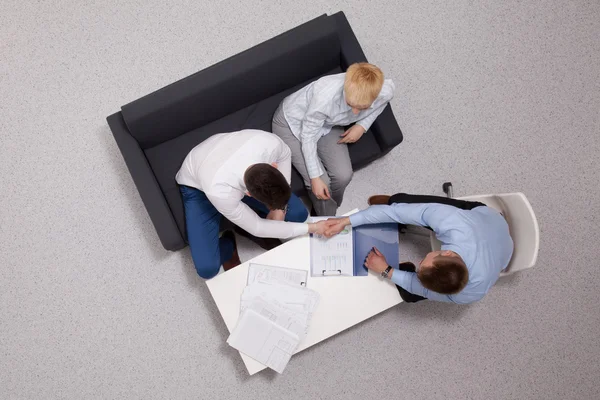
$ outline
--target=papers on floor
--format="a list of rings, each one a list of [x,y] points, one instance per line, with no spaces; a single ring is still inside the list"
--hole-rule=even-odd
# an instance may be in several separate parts
[[[306,288],[307,271],[251,263],[249,266],[248,281],[241,297],[240,317],[236,326],[227,341],[233,347],[250,357],[281,374],[300,343],[308,332],[310,320],[319,302],[319,296],[317,292]]]

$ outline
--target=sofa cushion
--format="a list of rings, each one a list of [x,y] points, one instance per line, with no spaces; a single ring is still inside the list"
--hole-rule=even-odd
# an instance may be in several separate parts
[[[122,107],[123,116],[129,130],[144,150],[177,137],[219,119],[241,111],[237,118],[250,117],[249,107],[263,100],[314,77],[319,76],[340,65],[340,45],[335,22],[324,16],[309,22],[208,68],[139,99]]]

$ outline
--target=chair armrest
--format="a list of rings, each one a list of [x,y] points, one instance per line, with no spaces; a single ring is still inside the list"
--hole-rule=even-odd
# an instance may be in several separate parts
[[[121,112],[119,112],[107,117],[107,121],[135,184],[164,248],[171,251],[178,250],[187,246],[178,228],[168,204],[143,151],[136,140],[131,135],[127,128]]]
[[[396,120],[391,107],[389,103],[384,111],[379,115],[370,128],[373,133],[376,140],[382,151],[385,153],[389,151],[403,141],[403,135]]]
[[[343,12],[339,12],[330,16],[334,19],[337,27],[341,48],[341,58],[340,63],[343,70],[345,71],[351,64],[359,62],[367,62],[366,57],[344,13]]]

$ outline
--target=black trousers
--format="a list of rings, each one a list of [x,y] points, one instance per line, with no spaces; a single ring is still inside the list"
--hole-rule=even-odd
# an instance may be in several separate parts
[[[403,193],[399,193],[390,197],[388,204],[390,205],[396,203],[436,203],[450,205],[465,210],[471,210],[476,207],[485,206],[483,203],[455,199],[441,196],[421,195],[414,195]],[[426,298],[409,292],[401,287],[397,285],[397,288],[404,302],[411,303],[417,302],[426,299]],[[399,264],[399,269],[408,272],[416,272],[416,268],[414,264],[410,262],[406,262]]]

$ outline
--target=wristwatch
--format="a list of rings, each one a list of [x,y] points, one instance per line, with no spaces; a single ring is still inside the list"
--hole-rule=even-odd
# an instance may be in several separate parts
[[[391,266],[388,266],[385,271],[381,272],[381,276],[384,278],[388,278],[388,276],[389,272],[393,269],[392,268]]]

